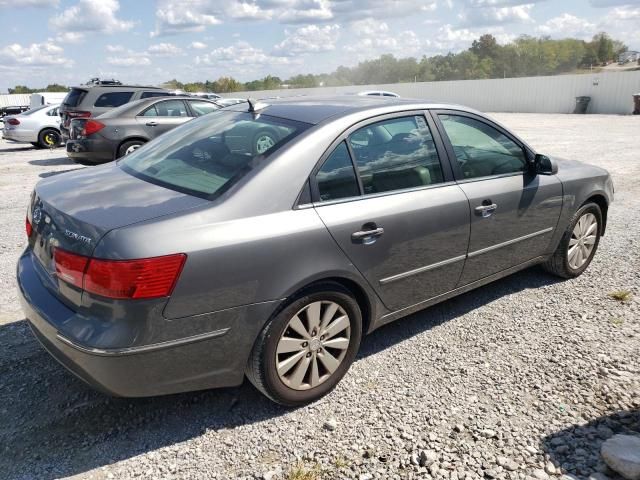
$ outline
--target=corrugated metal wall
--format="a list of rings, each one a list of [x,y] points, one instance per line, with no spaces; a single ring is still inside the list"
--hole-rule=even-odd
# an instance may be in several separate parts
[[[26,106],[30,105],[30,94],[2,94],[0,97],[0,107],[15,106]]]
[[[390,90],[404,97],[424,99],[441,102],[463,104],[482,111],[497,112],[572,113],[575,107],[575,96],[592,96],[588,113],[628,114],[633,111],[633,102],[632,95],[640,93],[640,71],[607,73],[480,80],[407,83],[397,84],[274,90],[250,92],[237,92],[223,95],[227,97],[243,97],[248,96],[259,98],[274,96],[321,95],[352,93],[365,90]]]

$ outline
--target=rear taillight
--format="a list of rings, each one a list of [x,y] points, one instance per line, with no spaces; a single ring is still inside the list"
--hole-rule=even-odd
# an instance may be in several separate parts
[[[57,248],[54,251],[54,255],[56,276],[60,279],[81,289],[83,285],[83,277],[90,258],[79,255]]]
[[[89,120],[85,122],[85,123],[81,131],[80,135],[85,137],[95,133],[99,131],[105,127],[104,124],[96,120]]]
[[[26,234],[28,238],[30,238],[32,234],[33,230],[32,225],[27,217],[25,221]]]
[[[146,299],[170,296],[186,259],[186,254],[179,254],[135,260],[110,260],[90,258],[71,253],[60,249],[55,249],[56,273],[61,279],[91,293],[105,297],[121,299]],[[59,266],[58,257],[63,263]]]
[[[7,120],[7,124],[15,126],[20,124],[20,122],[19,120],[14,118],[11,118]]]
[[[86,118],[91,117],[91,112],[83,111],[67,111],[66,114],[68,118]]]

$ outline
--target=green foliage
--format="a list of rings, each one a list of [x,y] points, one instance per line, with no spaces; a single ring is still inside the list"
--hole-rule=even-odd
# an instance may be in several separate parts
[[[28,88],[27,86],[21,85],[17,85],[13,88],[9,88],[8,91],[9,94],[30,94],[38,91],[40,90]]]

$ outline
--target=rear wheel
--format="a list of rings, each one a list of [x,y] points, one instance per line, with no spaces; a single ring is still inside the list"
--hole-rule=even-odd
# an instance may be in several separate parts
[[[350,292],[336,282],[320,284],[302,292],[290,303],[272,318],[258,337],[250,357],[247,368],[247,376],[257,389],[275,402],[290,406],[298,406],[317,400],[332,390],[346,373],[356,356],[362,335],[362,320],[360,308]]]
[[[139,140],[131,140],[133,141],[128,141],[124,143],[119,147],[118,152],[118,158],[123,157],[131,153],[140,147],[146,142]]]
[[[254,155],[259,155],[263,154],[274,146],[277,142],[277,138],[274,132],[270,130],[263,130],[254,135],[253,145]]]
[[[592,260],[598,247],[602,229],[602,213],[599,206],[594,203],[587,203],[577,211],[565,232],[558,247],[551,258],[543,266],[547,271],[563,278],[575,278],[584,272]]]
[[[44,129],[39,133],[38,140],[38,146],[41,148],[54,148],[59,146],[61,142],[61,135],[57,130],[53,129]]]

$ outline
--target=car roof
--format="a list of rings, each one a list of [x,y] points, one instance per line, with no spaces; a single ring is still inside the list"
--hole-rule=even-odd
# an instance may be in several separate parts
[[[138,85],[122,84],[90,84],[88,85],[80,85],[72,86],[71,88],[86,90],[101,88],[109,89],[128,88],[142,89],[161,90],[167,90],[163,87],[151,86]]]
[[[478,113],[473,110],[463,106],[431,102],[425,100],[394,97],[386,97],[347,95],[337,95],[335,96],[300,96],[277,98],[267,98],[259,100],[259,104],[267,104],[264,108],[257,107],[260,113],[264,114],[312,124],[318,124],[330,118],[337,118],[349,115],[353,113],[379,109],[385,107],[398,107],[397,111],[416,109],[416,110],[432,108],[448,108]],[[247,111],[247,104],[237,104],[225,108],[226,111]]]

